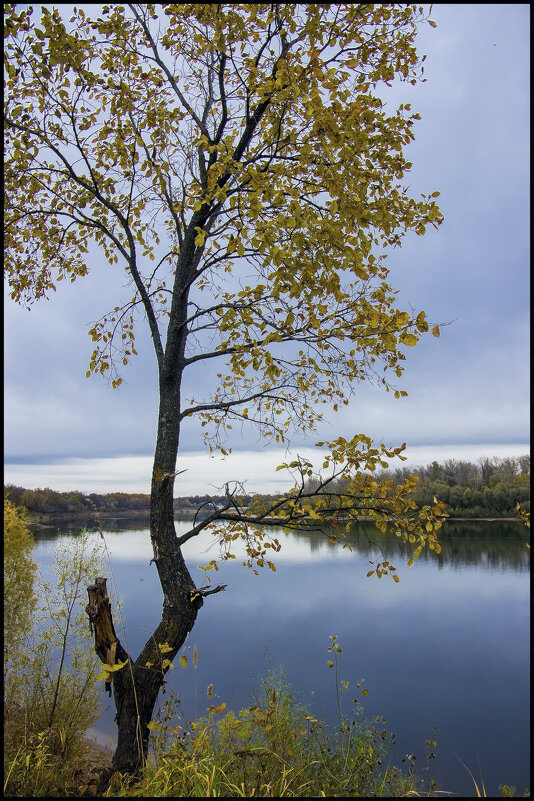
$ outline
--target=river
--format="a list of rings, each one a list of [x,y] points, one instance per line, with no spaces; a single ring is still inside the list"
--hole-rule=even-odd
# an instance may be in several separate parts
[[[410,550],[394,537],[385,537],[369,524],[355,526],[350,534],[351,550],[330,544],[324,535],[299,532],[288,534],[272,529],[283,547],[275,557],[276,573],[264,568],[257,577],[238,560],[224,562],[212,577],[213,584],[227,583],[226,591],[207,597],[186,646],[189,667],[182,669],[177,656],[167,686],[180,695],[182,714],[191,719],[206,713],[206,687],[211,683],[219,699],[235,710],[252,703],[250,693],[254,678],[272,666],[282,665],[298,699],[332,724],[338,718],[334,672],[328,668],[330,636],[336,635],[343,651],[338,657],[339,678],[350,681],[350,692],[342,694],[345,714],[350,715],[357,680],[363,679],[369,695],[361,699],[366,717],[384,716],[387,730],[395,734],[396,742],[388,760],[399,765],[405,754],[415,753],[417,770],[435,777],[440,788],[458,795],[475,796],[473,783],[461,761],[468,766],[479,784],[482,777],[488,796],[497,795],[499,784],[516,785],[519,794],[530,784],[529,551],[525,546],[527,531],[520,522],[447,522],[441,532],[442,554],[425,551],[410,569],[405,566]],[[159,620],[162,598],[152,557],[146,521],[116,518],[103,523],[116,589],[122,602],[128,649],[135,657]],[[47,573],[54,541],[75,536],[79,528],[64,522],[55,529],[38,532],[33,556]],[[195,569],[217,555],[205,535],[185,544],[184,553],[197,585],[206,584],[203,571]],[[382,559],[381,549],[396,568],[401,580],[366,578],[370,560]],[[94,734],[103,740],[114,736],[113,710],[111,706],[95,726]],[[425,737],[437,740],[436,759],[427,763]],[[177,533],[186,532],[189,521],[177,520]],[[192,667],[193,645],[198,649],[198,667]]]

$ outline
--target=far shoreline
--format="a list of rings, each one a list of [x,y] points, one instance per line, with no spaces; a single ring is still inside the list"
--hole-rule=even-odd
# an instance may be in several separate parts
[[[151,509],[147,509],[102,511],[96,513],[87,511],[79,512],[60,511],[53,513],[28,513],[27,524],[30,528],[37,529],[53,528],[56,522],[64,520],[75,520],[96,522],[96,518],[102,521],[121,519],[132,519],[149,517]],[[455,517],[451,516],[446,518],[444,524],[449,521],[454,522],[524,522],[518,517]],[[185,508],[176,508],[174,518],[182,516],[193,517],[198,511],[197,509]],[[373,522],[373,518],[361,517],[353,522]],[[283,525],[279,520],[273,525]],[[266,521],[266,525],[270,524]]]

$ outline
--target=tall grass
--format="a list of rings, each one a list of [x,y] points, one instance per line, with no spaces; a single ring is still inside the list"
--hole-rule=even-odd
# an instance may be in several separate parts
[[[133,785],[117,774],[106,793],[107,797],[124,795],[162,797],[206,796],[219,797],[310,797],[403,796],[420,785],[412,769],[403,774],[398,768],[382,765],[388,749],[384,733],[357,716],[329,729],[297,702],[282,670],[271,670],[256,685],[254,703],[237,714],[222,703],[210,705],[208,715],[191,724],[177,725],[172,699],[167,703],[154,734],[154,753],[145,770],[142,780]]]

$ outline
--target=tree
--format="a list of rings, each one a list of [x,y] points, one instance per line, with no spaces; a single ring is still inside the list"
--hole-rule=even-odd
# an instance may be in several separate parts
[[[159,374],[159,412],[151,488],[151,543],[164,598],[162,619],[135,662],[118,643],[112,657],[128,666],[112,674],[119,733],[113,768],[132,772],[142,763],[148,740],[147,726],[167,668],[193,626],[204,597],[223,588],[196,588],[180,550],[185,541],[210,529],[220,541],[222,558],[231,558],[234,540],[244,540],[248,566],[274,566],[267,555],[281,546],[259,527],[268,520],[290,527],[344,523],[363,514],[415,544],[416,556],[425,544],[437,550],[442,505],[417,510],[411,496],[416,481],[410,477],[398,485],[373,479],[373,470],[404,449],[376,446],[363,434],[316,444],[328,450],[311,490],[305,484],[314,474],[313,464],[299,458],[283,465],[296,481],[291,492],[251,513],[243,509],[239,482],[227,483],[224,502],[179,538],[174,529],[173,496],[181,423],[194,415],[201,420],[207,447],[222,450],[233,421],[254,426],[268,439],[287,444],[292,432],[314,432],[325,404],[336,412],[361,380],[375,379],[397,397],[407,394],[390,383],[403,372],[404,348],[414,346],[429,326],[424,310],[417,314],[398,309],[381,247],[395,248],[409,230],[419,235],[442,221],[435,192],[416,201],[400,183],[411,166],[403,154],[418,116],[406,102],[390,113],[376,91],[396,78],[415,84],[424,72],[413,42],[425,12],[417,5],[317,4],[130,4],[107,6],[94,21],[79,8],[67,24],[58,11],[43,7],[37,23],[31,9],[6,5],[6,272],[13,300],[27,305],[53,291],[58,280],[77,280],[89,272],[89,247],[96,245],[111,264],[127,271],[132,297],[118,303],[88,331],[95,345],[87,375],[98,372],[120,387],[120,371],[135,354],[135,324],[140,312],[148,324]],[[212,391],[204,397],[189,396],[187,383],[193,366],[214,366]],[[376,567],[378,577],[395,569],[385,561]]]
[[[517,461],[519,469],[521,475],[525,475],[530,474],[530,454],[525,454],[518,457]]]
[[[486,457],[480,457],[478,461],[482,477],[483,483],[487,484],[496,467],[496,460]]]
[[[26,513],[24,509],[15,507],[11,500],[5,497],[4,502],[4,684],[12,683],[13,676],[17,674],[17,666],[20,662],[23,643],[32,627],[32,619],[36,604],[36,598],[33,591],[34,580],[37,567],[31,556],[34,543],[26,524]]]

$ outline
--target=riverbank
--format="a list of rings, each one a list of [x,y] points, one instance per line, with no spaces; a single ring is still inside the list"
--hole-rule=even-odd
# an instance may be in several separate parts
[[[95,513],[87,511],[79,512],[68,512],[43,513],[27,512],[27,524],[30,529],[34,531],[38,531],[53,528],[58,524],[64,524],[71,521],[83,524],[95,524]],[[97,515],[100,522],[122,520],[120,519],[139,520],[148,520],[150,516],[150,508],[144,509],[104,511],[99,511]],[[197,509],[175,509],[175,517],[184,518],[192,518],[198,513]]]
[[[445,522],[449,521],[452,522],[517,522],[521,523],[523,521],[518,517],[455,517],[449,516]]]
[[[31,529],[38,530],[52,528],[59,522],[63,523],[70,520],[95,523],[95,513],[83,511],[84,512],[56,512],[52,514],[44,513],[29,512],[27,516],[27,524]],[[150,508],[145,509],[104,511],[98,512],[99,521],[125,519],[139,519],[148,518],[150,514]],[[444,522],[517,522],[521,524],[522,520],[518,517],[456,517],[451,516]],[[175,509],[175,517],[184,518],[193,518],[199,510],[195,509],[185,508],[183,509]],[[284,525],[282,520],[264,522],[267,525]],[[356,522],[373,522],[373,518],[361,517]],[[343,518],[348,522],[350,518]]]
[[[27,525],[31,528],[36,529],[53,528],[57,522],[72,521],[80,521],[95,522],[95,513],[89,511],[75,512],[69,511],[63,512],[59,511],[51,514],[47,513],[27,512]],[[133,519],[150,517],[150,508],[145,509],[105,511],[98,512],[98,517],[101,521],[115,519]]]

